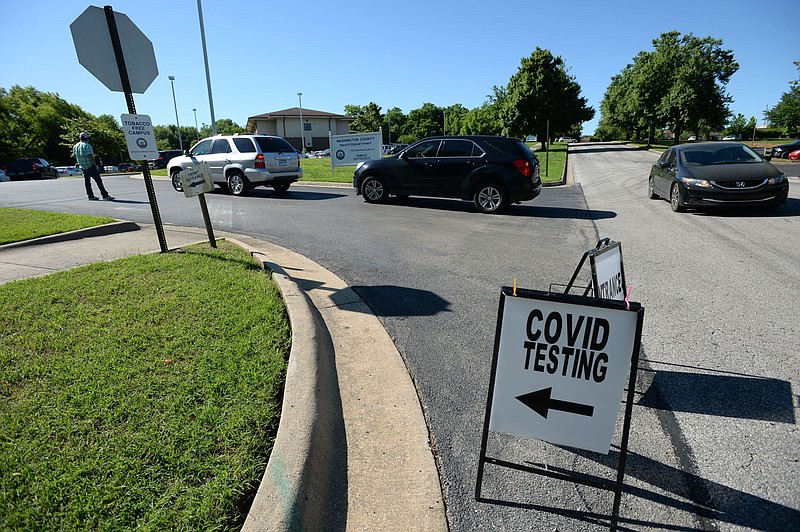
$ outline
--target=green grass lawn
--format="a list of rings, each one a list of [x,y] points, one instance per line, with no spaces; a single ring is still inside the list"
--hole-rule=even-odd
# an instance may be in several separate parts
[[[0,285],[0,500],[0,530],[239,530],[267,462],[279,416],[279,401],[290,343],[290,328],[281,296],[271,279],[240,247],[218,240],[219,250],[200,245],[175,252],[144,255],[86,266],[41,277]]]
[[[566,162],[567,144],[554,142],[550,144],[549,155],[544,149],[540,149],[534,152],[538,157],[540,165],[540,175],[543,183],[548,183],[557,182],[561,180]]]
[[[0,245],[25,240],[106,224],[117,221],[113,218],[84,215],[77,215],[31,210],[5,208],[0,210]]]

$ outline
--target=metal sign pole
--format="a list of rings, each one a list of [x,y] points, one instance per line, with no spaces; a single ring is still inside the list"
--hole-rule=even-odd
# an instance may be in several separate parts
[[[202,213],[207,232],[209,239],[210,246],[215,249],[217,248],[215,239],[205,198],[205,193],[199,195],[199,199]]]
[[[104,9],[109,32],[117,63],[120,79],[127,104],[129,114],[136,114],[136,110],[129,78],[125,64],[122,48],[112,6],[106,5]],[[161,252],[167,252],[168,250],[162,222],[159,211],[152,180],[147,161],[143,161],[143,175],[160,246]]]

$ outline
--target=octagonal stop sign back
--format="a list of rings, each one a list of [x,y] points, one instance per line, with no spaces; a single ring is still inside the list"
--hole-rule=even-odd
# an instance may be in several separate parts
[[[70,28],[79,62],[110,90],[122,92],[123,88],[107,22],[104,9],[96,6],[90,6],[77,18],[71,23]],[[120,39],[126,68],[133,93],[144,93],[158,74],[156,61],[152,43],[133,23],[124,13],[113,12]]]

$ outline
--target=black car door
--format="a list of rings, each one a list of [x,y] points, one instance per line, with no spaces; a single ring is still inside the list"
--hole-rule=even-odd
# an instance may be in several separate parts
[[[434,166],[434,187],[436,194],[445,197],[460,197],[468,176],[473,172],[484,153],[482,149],[470,140],[462,139],[447,139],[442,142],[437,159]]]
[[[422,141],[408,148],[399,155],[394,171],[391,177],[394,181],[391,186],[393,193],[415,195],[436,195],[435,188],[434,170],[438,151],[441,140],[434,139],[432,140]]]
[[[669,197],[671,185],[676,179],[677,165],[676,161],[677,151],[675,148],[670,148],[662,156],[656,165],[654,176],[654,191],[659,195],[663,197]]]

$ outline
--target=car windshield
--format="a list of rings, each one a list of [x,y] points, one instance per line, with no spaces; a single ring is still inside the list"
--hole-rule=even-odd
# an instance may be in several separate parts
[[[686,147],[681,150],[681,162],[686,166],[703,166],[723,164],[757,163],[764,162],[762,158],[746,145],[729,145],[725,146]]]

